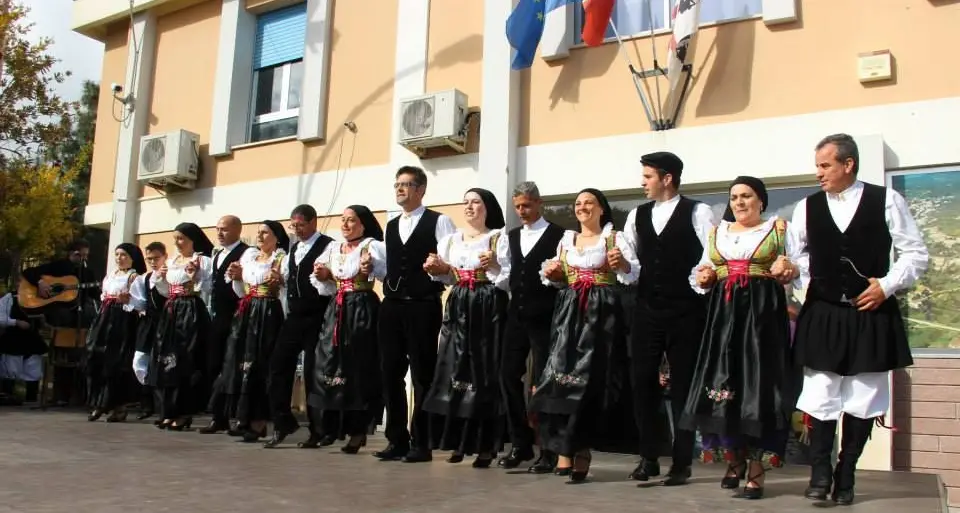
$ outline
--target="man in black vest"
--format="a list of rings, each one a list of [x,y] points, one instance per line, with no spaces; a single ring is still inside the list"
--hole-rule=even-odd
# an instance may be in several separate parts
[[[443,237],[457,230],[449,217],[425,208],[422,204],[427,185],[427,177],[422,169],[405,165],[397,171],[394,185],[396,200],[403,213],[388,222],[385,232],[387,271],[383,289],[384,299],[379,313],[378,332],[387,420],[385,431],[389,446],[373,455],[383,460],[401,459],[406,462],[423,462],[432,460],[429,415],[422,411],[422,403],[432,383],[442,316],[441,294],[444,288],[440,282],[432,281],[422,267],[429,256],[437,253],[437,243]],[[407,425],[408,406],[404,379],[409,365],[414,392],[414,404],[410,431]]]
[[[543,262],[555,256],[558,245],[565,232],[563,228],[544,219],[541,214],[542,202],[538,187],[532,182],[523,182],[516,187],[513,193],[514,208],[523,225],[508,231],[508,237],[511,260],[511,270],[509,282],[511,295],[505,341],[501,359],[500,380],[507,416],[512,449],[510,454],[498,460],[498,466],[508,469],[516,468],[524,461],[533,459],[534,432],[528,423],[523,377],[527,369],[528,355],[533,354],[531,383],[536,384],[545,365],[550,345],[550,327],[557,288],[543,285],[539,274]],[[555,465],[556,456],[541,448],[539,459],[527,470],[532,473],[550,473]]]
[[[642,156],[643,185],[647,198],[653,200],[636,208],[628,215],[624,229],[625,238],[635,247],[640,263],[636,312],[630,337],[631,376],[634,395],[634,411],[640,434],[640,462],[629,477],[642,482],[660,474],[658,458],[661,445],[659,407],[663,398],[663,388],[660,383],[660,367],[665,355],[670,371],[670,405],[674,419],[679,419],[695,368],[706,313],[705,292],[696,285],[694,271],[701,258],[714,222],[710,207],[678,194],[683,163],[676,155],[668,152],[657,152]],[[672,465],[663,484],[669,486],[685,484],[690,477],[695,437],[693,432],[678,429],[674,421]]]
[[[211,274],[213,282],[211,297],[209,303],[212,318],[206,340],[205,371],[205,393],[210,395],[209,405],[212,415],[212,419],[209,425],[198,430],[201,434],[210,434],[228,430],[230,416],[234,409],[233,405],[227,404],[225,395],[212,392],[213,384],[222,369],[227,340],[229,336],[233,318],[240,300],[233,288],[224,278],[226,271],[232,263],[238,262],[249,246],[240,240],[242,224],[238,217],[229,215],[219,219],[216,226],[217,237],[219,245],[214,251],[211,262],[212,266]]]
[[[894,190],[857,181],[859,155],[855,139],[843,133],[826,137],[816,145],[816,174],[822,190],[797,203],[791,227],[810,260],[800,259],[801,283],[809,282],[804,303],[798,318],[794,348],[796,362],[803,367],[803,387],[796,407],[811,417],[810,445],[811,477],[805,496],[814,500],[826,500],[829,493],[837,504],[848,505],[854,501],[854,471],[875,423],[883,425],[882,418],[890,407],[889,371],[913,365],[906,332],[895,293],[911,286],[925,272],[930,256],[903,197]],[[838,420],[843,416],[840,452],[835,470],[831,461]],[[896,249],[896,261],[890,262],[891,249]]]
[[[283,280],[286,286],[288,315],[283,325],[271,358],[268,385],[268,392],[274,427],[272,439],[264,444],[265,449],[276,447],[289,435],[299,429],[299,425],[291,410],[293,388],[299,354],[303,351],[303,374],[307,398],[312,391],[316,344],[322,325],[325,310],[330,300],[329,296],[321,296],[310,281],[311,274],[319,274],[321,265],[314,263],[327,251],[331,238],[317,231],[317,212],[312,206],[304,204],[295,207],[291,214],[291,226],[298,240],[292,247],[283,272]],[[301,448],[314,448],[332,443],[323,433],[321,413],[307,405],[310,435],[307,440],[297,444]]]

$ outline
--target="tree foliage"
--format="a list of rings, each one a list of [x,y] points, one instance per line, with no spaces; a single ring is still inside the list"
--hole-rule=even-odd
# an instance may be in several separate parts
[[[70,135],[48,152],[47,158],[77,172],[76,178],[70,186],[70,191],[73,195],[74,213],[74,221],[83,224],[83,209],[88,202],[91,171],[91,161],[90,157],[94,140],[100,89],[98,83],[87,80],[83,84],[83,88],[81,98],[73,120],[73,125]]]
[[[55,85],[63,82],[70,74],[54,71],[53,67],[58,61],[48,52],[53,40],[44,37],[33,43],[25,37],[34,25],[26,21],[28,10],[21,2],[7,2],[9,8],[0,13],[0,57],[3,63],[0,78],[0,167],[7,167],[7,162],[30,158],[44,147],[52,147],[71,134],[71,115],[74,105],[60,98],[53,89]]]

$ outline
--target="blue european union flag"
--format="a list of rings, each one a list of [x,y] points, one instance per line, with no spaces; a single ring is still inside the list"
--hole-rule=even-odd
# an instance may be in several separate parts
[[[506,35],[510,45],[517,51],[512,63],[512,69],[516,70],[526,68],[532,65],[543,32],[546,13],[575,0],[519,0],[518,4],[506,22]]]

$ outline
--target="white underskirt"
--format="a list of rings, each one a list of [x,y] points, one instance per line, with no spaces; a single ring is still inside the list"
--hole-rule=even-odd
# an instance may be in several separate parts
[[[797,402],[797,409],[821,421],[829,421],[838,420],[843,412],[862,419],[867,419],[882,416],[889,410],[891,394],[889,376],[889,372],[863,373],[851,376],[842,376],[837,374],[804,368],[803,388]]]

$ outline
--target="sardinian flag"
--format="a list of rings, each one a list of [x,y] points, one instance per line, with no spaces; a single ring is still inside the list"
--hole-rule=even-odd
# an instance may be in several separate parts
[[[701,0],[677,0],[672,12],[673,33],[668,48],[668,66],[667,75],[670,92],[674,91],[681,76],[683,66],[691,62],[693,55],[689,51],[692,40],[698,29],[700,5]]]

